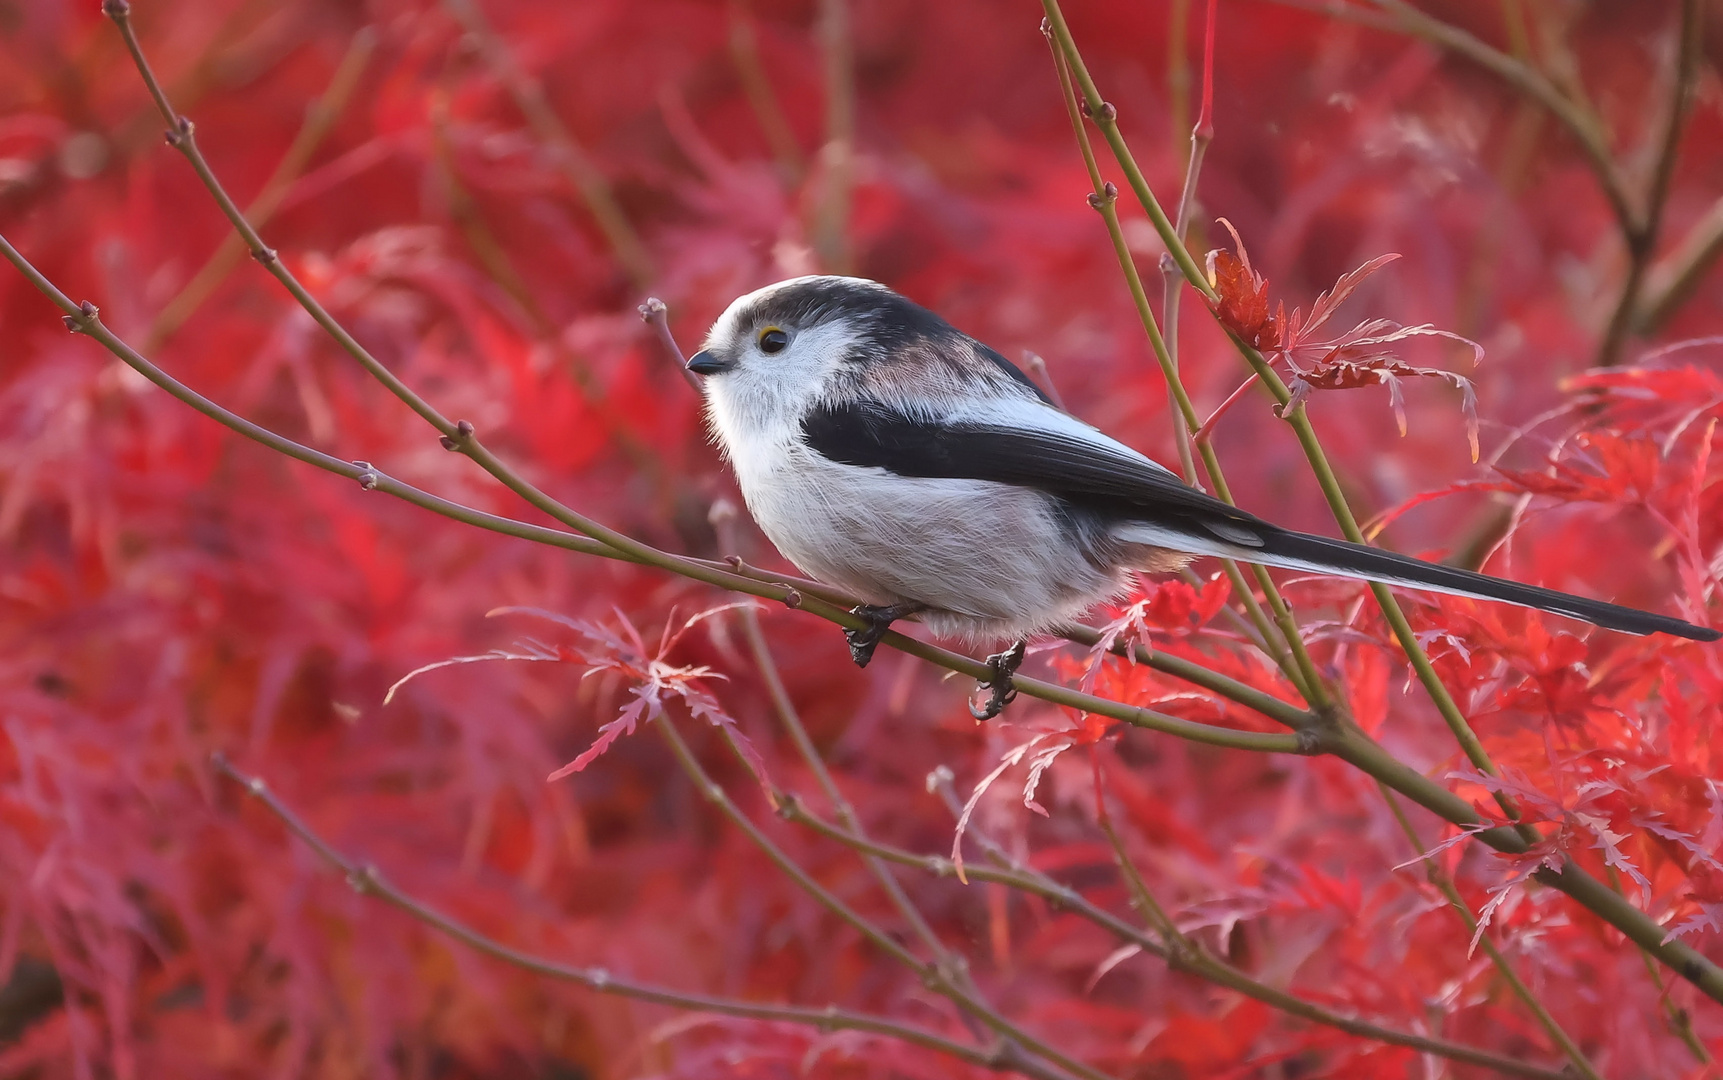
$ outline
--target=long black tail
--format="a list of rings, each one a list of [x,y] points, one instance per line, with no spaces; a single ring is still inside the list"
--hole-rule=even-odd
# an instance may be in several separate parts
[[[1640,635],[1660,632],[1699,641],[1716,641],[1723,633],[1674,618],[1427,562],[1383,550],[1270,526],[1258,533],[1263,546],[1237,556],[1244,561],[1362,579],[1472,597],[1500,601],[1568,616],[1614,630]]]

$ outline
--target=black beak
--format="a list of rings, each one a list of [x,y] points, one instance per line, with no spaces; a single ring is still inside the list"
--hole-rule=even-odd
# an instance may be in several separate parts
[[[703,376],[709,376],[719,374],[729,370],[735,365],[731,362],[722,360],[708,350],[701,350],[693,355],[687,362],[687,370]]]

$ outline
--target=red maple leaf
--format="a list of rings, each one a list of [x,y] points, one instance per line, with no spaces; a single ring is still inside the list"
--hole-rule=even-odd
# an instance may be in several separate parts
[[[1400,257],[1396,252],[1382,255],[1343,275],[1313,303],[1308,318],[1296,307],[1288,317],[1282,301],[1270,315],[1267,280],[1253,269],[1241,237],[1225,217],[1220,222],[1233,237],[1238,256],[1219,250],[1207,253],[1210,284],[1218,296],[1209,307],[1230,333],[1261,351],[1270,364],[1281,359],[1289,370],[1290,399],[1277,411],[1286,416],[1316,390],[1340,390],[1376,385],[1387,386],[1401,435],[1408,432],[1400,381],[1404,376],[1444,379],[1460,390],[1472,460],[1479,458],[1476,394],[1471,381],[1451,371],[1412,365],[1398,358],[1389,347],[1412,337],[1442,337],[1471,347],[1474,365],[1481,361],[1484,349],[1474,341],[1427,324],[1405,326],[1388,319],[1368,319],[1332,339],[1316,339],[1315,332],[1370,275]],[[1215,413],[1216,418],[1240,396],[1236,393]]]

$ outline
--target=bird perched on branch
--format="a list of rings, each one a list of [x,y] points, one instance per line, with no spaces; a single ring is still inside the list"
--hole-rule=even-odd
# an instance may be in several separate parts
[[[998,353],[879,283],[855,278],[814,275],[786,280],[740,297],[727,308],[687,367],[703,377],[710,428],[736,473],[749,510],[769,539],[801,570],[864,601],[854,612],[867,626],[845,631],[854,661],[864,667],[891,622],[914,615],[939,635],[1017,643],[988,659],[990,700],[977,718],[995,716],[1006,704],[1025,635],[1057,627],[1125,588],[1130,571],[1170,572],[1203,555],[1523,605],[1634,634],[1661,632],[1709,642],[1720,632],[1673,618],[1440,565],[1349,542],[1285,530],[1187,485],[1173,472],[1059,409],[1016,367]]]

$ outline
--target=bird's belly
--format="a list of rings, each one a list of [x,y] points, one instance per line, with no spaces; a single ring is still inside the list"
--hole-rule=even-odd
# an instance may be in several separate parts
[[[875,605],[914,601],[935,609],[925,620],[938,632],[980,637],[1011,636],[1064,621],[1119,589],[1119,573],[1089,547],[1054,500],[1039,492],[983,481],[899,477],[880,469],[849,466],[800,455],[794,465],[763,476],[742,475],[744,496],[756,521],[780,551],[806,573]]]

